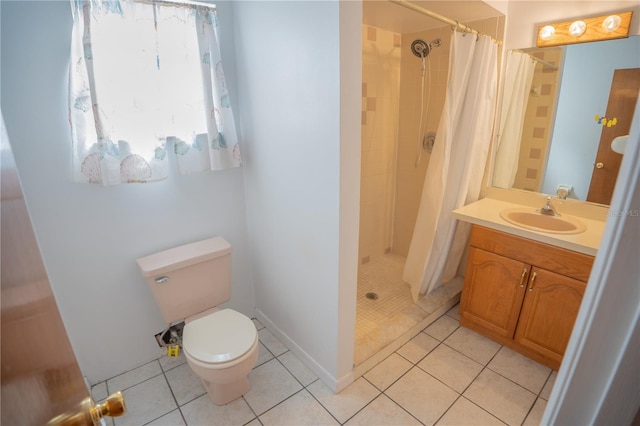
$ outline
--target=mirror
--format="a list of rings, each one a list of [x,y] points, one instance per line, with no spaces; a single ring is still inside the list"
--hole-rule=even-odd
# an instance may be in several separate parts
[[[622,39],[555,47],[521,49],[547,63],[537,62],[529,90],[524,119],[520,119],[521,138],[503,138],[499,135],[498,154],[503,145],[519,148],[519,153],[514,154],[517,158],[517,168],[510,184],[494,179],[494,186],[518,189],[556,195],[559,188],[566,188],[568,198],[607,204],[611,194],[602,201],[596,201],[590,193],[592,177],[600,160],[599,148],[601,136],[605,145],[606,134],[611,134],[609,145],[618,134],[612,134],[610,128],[620,133],[626,125],[626,134],[631,123],[613,119],[618,117],[606,117],[606,113],[615,70],[640,68],[640,35]],[[511,160],[509,165],[497,155],[493,176],[497,175],[498,168],[515,167],[515,161]],[[623,156],[606,147],[617,159],[618,167]],[[610,182],[611,192],[618,173],[615,169]],[[610,169],[615,166],[608,160],[602,168]],[[502,114],[510,120],[503,105]],[[636,88],[632,94],[637,100],[638,92]]]

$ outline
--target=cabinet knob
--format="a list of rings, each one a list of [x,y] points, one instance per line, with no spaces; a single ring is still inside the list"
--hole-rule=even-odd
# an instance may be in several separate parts
[[[520,277],[519,287],[522,288],[524,287],[525,279],[526,275],[528,271],[527,267],[526,269],[525,267],[522,272],[521,279]]]
[[[531,291],[533,291],[533,288],[535,280],[537,276],[536,272],[533,272],[532,276],[529,282],[529,286],[528,290]]]
[[[604,164],[601,162],[597,162],[595,165],[595,166],[597,169],[601,169],[604,168]]]

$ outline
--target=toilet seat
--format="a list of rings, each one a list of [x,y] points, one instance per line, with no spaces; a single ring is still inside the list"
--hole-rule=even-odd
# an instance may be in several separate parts
[[[183,330],[183,348],[188,356],[202,364],[206,364],[213,368],[226,368],[242,361],[248,353],[257,346],[257,332],[254,324],[248,317],[231,309],[223,309],[197,319],[187,322]]]

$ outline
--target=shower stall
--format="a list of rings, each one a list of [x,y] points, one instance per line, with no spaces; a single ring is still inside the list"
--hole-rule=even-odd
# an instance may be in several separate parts
[[[413,233],[426,174],[430,162],[438,160],[430,158],[445,99],[448,74],[451,27],[424,16],[416,15],[425,25],[394,25],[413,12],[387,2],[365,2],[363,3],[362,56],[361,174],[358,284],[356,318],[356,341],[354,362],[357,367],[395,341],[407,336],[441,306],[447,303],[454,304],[461,287],[451,286],[433,297],[429,296],[414,302],[409,285],[401,279]],[[468,25],[495,34],[498,30],[498,12],[488,7],[482,16]],[[384,14],[372,8],[385,7]]]

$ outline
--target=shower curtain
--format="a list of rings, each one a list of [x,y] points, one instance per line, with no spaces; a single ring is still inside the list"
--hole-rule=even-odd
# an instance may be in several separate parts
[[[507,58],[504,79],[504,91],[502,97],[502,112],[498,132],[499,136],[492,185],[503,188],[511,188],[515,180],[518,164],[523,124],[536,64],[527,53],[511,51]]]
[[[478,199],[489,148],[494,118],[497,83],[497,45],[490,37],[454,32],[451,41],[448,82],[444,107],[424,184],[417,218],[404,272],[403,279],[411,285],[412,296],[416,301],[422,295],[435,289],[454,276],[463,253],[470,227],[451,218],[451,211]]]

